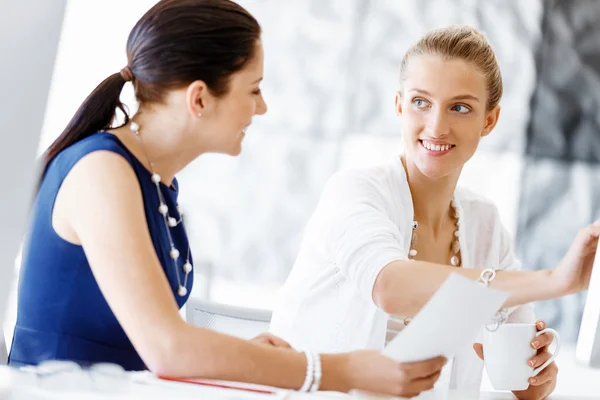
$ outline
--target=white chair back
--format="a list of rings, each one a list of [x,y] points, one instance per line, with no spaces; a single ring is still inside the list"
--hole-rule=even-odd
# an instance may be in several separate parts
[[[219,332],[246,339],[250,339],[260,334],[268,331],[272,312],[268,310],[249,308],[217,303],[205,300],[190,298],[186,305],[186,321],[195,325]]]

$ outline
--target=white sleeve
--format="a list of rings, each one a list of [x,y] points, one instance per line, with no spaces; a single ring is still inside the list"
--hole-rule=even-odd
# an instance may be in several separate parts
[[[386,265],[395,260],[405,260],[407,252],[403,245],[403,237],[390,215],[389,204],[393,203],[393,199],[385,199],[389,196],[389,187],[372,176],[358,171],[344,171],[336,174],[329,180],[313,217],[318,225],[315,230],[320,230],[327,249],[341,274],[354,283],[362,296],[369,301],[373,302],[372,292],[377,276]]]
[[[501,223],[498,216],[498,222],[501,226],[500,257],[499,270],[514,271],[521,270],[521,264],[514,254],[513,241],[511,236]],[[509,323],[534,323],[536,320],[533,302],[508,309],[510,313],[508,320]]]

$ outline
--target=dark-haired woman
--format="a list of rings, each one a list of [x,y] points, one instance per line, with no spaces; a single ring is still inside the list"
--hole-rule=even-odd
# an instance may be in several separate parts
[[[52,359],[74,360],[81,363],[114,362],[129,370],[149,369],[161,375],[226,379],[305,390],[322,389],[344,391],[354,388],[400,395],[414,395],[433,386],[445,361],[437,359],[411,364],[399,364],[374,351],[319,355],[310,351],[296,352],[280,339],[266,334],[250,342],[186,324],[177,311],[187,301],[193,282],[193,260],[177,200],[180,189],[174,175],[203,153],[212,152],[239,155],[245,131],[254,116],[267,112],[259,87],[263,72],[263,53],[258,22],[244,9],[229,0],[162,0],[144,15],[131,32],[127,45],[128,65],[101,83],[82,105],[59,138],[47,150],[39,190],[33,206],[20,280],[17,321],[9,362],[13,365],[29,365]],[[119,127],[113,127],[116,108],[124,109],[118,98],[125,83],[132,81],[140,110]]]

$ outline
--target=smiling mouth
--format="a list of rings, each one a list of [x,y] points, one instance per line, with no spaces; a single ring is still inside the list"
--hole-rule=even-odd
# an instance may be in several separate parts
[[[445,152],[455,147],[455,145],[451,144],[437,144],[424,140],[419,140],[420,144],[426,149],[430,151],[437,152]]]

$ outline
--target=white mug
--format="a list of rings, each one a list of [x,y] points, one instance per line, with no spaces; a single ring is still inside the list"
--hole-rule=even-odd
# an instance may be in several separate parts
[[[555,330],[548,328],[538,332],[535,323],[507,323],[499,326],[497,330],[493,332],[483,328],[483,347],[485,367],[492,386],[497,390],[526,390],[529,386],[529,379],[537,375],[554,361],[560,349],[560,339],[558,334]],[[555,349],[550,359],[540,366],[536,368],[529,366],[528,361],[538,352],[530,346],[534,338],[545,333],[551,333],[554,338],[553,342]]]

